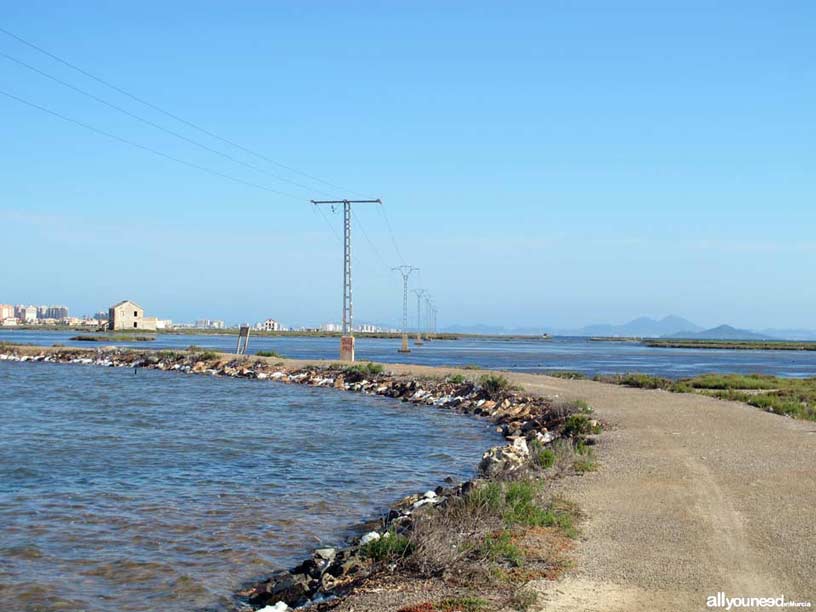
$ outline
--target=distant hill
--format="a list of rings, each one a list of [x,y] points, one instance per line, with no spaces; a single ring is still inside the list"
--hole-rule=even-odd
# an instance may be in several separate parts
[[[663,336],[664,338],[681,339],[724,340],[773,340],[773,337],[748,330],[735,328],[728,325],[721,325],[714,328],[693,333],[681,332]]]
[[[648,317],[640,317],[622,325],[606,324],[597,324],[571,330],[558,330],[559,335],[581,336],[622,337],[659,337],[681,333],[689,334],[701,331],[703,328],[679,316],[670,315],[660,319],[655,319]]]

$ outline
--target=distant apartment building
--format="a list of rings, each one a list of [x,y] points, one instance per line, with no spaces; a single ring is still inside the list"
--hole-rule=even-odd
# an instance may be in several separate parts
[[[69,311],[67,307],[59,305],[49,306],[46,309],[45,317],[40,317],[43,318],[61,320],[67,319],[69,315]]]
[[[108,318],[108,327],[112,330],[130,330],[134,329],[155,331],[157,318],[153,317],[145,318],[143,308],[134,302],[128,300],[124,300],[116,304],[109,309]]]
[[[268,319],[256,325],[256,329],[263,331],[281,331],[281,326],[279,322],[272,319]]]
[[[361,333],[374,333],[382,331],[380,327],[370,324],[361,324],[354,329]]]
[[[94,317],[95,319],[100,322],[104,322],[108,321],[109,313],[105,311],[100,311],[96,313],[95,312]]]
[[[0,304],[0,320],[3,320],[11,318],[15,318],[15,309],[13,305],[4,304]]]
[[[326,332],[338,332],[342,330],[341,325],[336,323],[326,323],[321,326],[320,330]]]
[[[194,323],[196,328],[205,329],[224,329],[225,325],[223,320],[213,320],[205,319],[203,320],[198,320]]]
[[[21,308],[18,318],[21,321],[27,324],[37,323],[36,322],[38,318],[38,308],[35,306],[25,306]]]

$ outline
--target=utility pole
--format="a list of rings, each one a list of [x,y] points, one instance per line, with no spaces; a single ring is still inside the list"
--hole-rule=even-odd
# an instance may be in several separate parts
[[[331,205],[333,212],[335,205],[343,204],[344,222],[344,249],[342,331],[340,350],[340,361],[354,361],[354,338],[352,330],[352,282],[351,249],[351,204],[382,204],[381,199],[363,200],[345,200],[327,200],[321,201],[311,200],[312,205]]]
[[[417,271],[420,269],[407,265],[402,265],[391,269],[394,271],[398,271],[401,273],[403,280],[403,308],[402,331],[402,342],[401,347],[397,352],[404,353],[409,353],[410,351],[408,344],[408,280],[410,275],[413,271]]]
[[[414,289],[413,291],[417,297],[417,335],[415,341],[415,345],[420,346],[423,344],[421,329],[421,299],[425,293],[425,289]]]

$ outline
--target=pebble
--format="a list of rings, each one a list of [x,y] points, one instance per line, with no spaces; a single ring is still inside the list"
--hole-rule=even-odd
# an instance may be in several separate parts
[[[284,601],[280,601],[273,605],[268,605],[264,607],[256,612],[287,612],[291,610],[291,609]]]

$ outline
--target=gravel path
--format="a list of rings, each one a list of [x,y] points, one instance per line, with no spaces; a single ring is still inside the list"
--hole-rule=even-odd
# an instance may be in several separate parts
[[[634,389],[586,381],[570,381],[530,375],[511,375],[531,391],[587,400],[600,418],[610,425],[597,450],[602,465],[597,472],[564,482],[564,494],[578,503],[587,516],[573,576],[554,586],[541,584],[547,602],[543,609],[557,611],[706,610],[706,596],[723,591],[729,596],[785,597],[789,600],[816,602],[816,423],[791,420],[744,405],[693,395]]]

